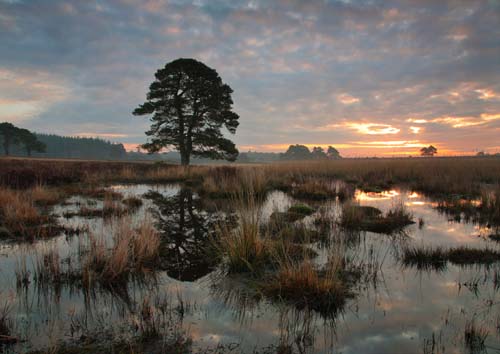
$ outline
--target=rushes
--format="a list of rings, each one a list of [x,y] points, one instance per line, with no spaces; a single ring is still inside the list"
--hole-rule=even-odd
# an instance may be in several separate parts
[[[447,262],[457,265],[482,264],[489,264],[500,261],[500,252],[492,249],[476,249],[462,246],[445,250],[445,249],[438,247],[410,247],[403,250],[402,261],[403,265],[408,266],[413,266],[418,269],[427,270],[443,270],[446,266]]]
[[[477,327],[474,320],[471,320],[466,322],[464,334],[464,338],[465,346],[469,349],[470,353],[477,353],[485,351],[485,342],[488,335],[488,331],[484,328],[480,327]]]
[[[248,208],[242,205],[242,200],[236,202],[239,203],[237,212],[239,219],[239,223],[236,228],[232,228],[228,225],[221,225],[218,230],[219,239],[215,241],[215,247],[217,252],[220,256],[225,257],[227,267],[229,272],[253,272],[259,269],[263,264],[267,263],[270,257],[269,250],[269,242],[264,239],[261,234],[259,224],[259,214],[260,212],[256,206],[253,198],[248,198],[247,203]]]
[[[0,189],[0,227],[6,229],[1,233],[6,237],[15,237],[33,239],[50,236],[57,234],[61,231],[54,219],[36,207],[33,194],[37,194],[40,199],[40,191],[33,193],[30,191],[16,191],[9,189]]]
[[[3,349],[2,346],[8,344],[12,344],[18,342],[18,337],[12,336],[11,329],[12,325],[9,316],[11,309],[11,305],[7,298],[0,308],[0,349]],[[1,296],[1,291],[0,294]]]
[[[333,267],[327,267],[327,269],[318,269],[309,258],[302,261],[287,260],[282,262],[279,269],[276,274],[261,285],[265,294],[273,298],[283,299],[299,308],[308,307],[325,314],[330,314],[335,313],[344,303],[349,294],[346,282],[343,281],[340,274],[340,270]]]
[[[113,232],[113,245],[111,249],[107,249],[105,242],[94,237],[91,238],[89,255],[82,261],[83,267],[82,273],[87,284],[95,279],[111,283],[118,282],[126,280],[131,273],[135,271],[143,272],[154,266],[154,262],[158,257],[160,238],[153,226],[151,220],[147,217],[141,223],[137,229],[133,228],[129,219],[125,218],[119,219],[117,226]]]
[[[357,204],[348,203],[344,204],[342,216],[339,224],[346,229],[368,231],[378,233],[390,234],[401,230],[406,226],[413,223],[413,217],[402,202],[398,202],[384,216],[379,209],[368,206],[361,206]]]
[[[37,261],[35,272],[35,279],[39,285],[52,284],[56,285],[68,283],[73,284],[79,284],[87,288],[97,282],[104,286],[125,285],[130,275],[147,273],[156,266],[159,255],[160,238],[149,217],[145,217],[135,229],[129,218],[125,217],[116,220],[112,232],[112,245],[108,245],[103,235],[89,234],[87,247],[83,247],[79,250],[78,269],[73,269],[71,259],[65,260],[67,267],[62,267],[62,263],[56,250],[52,249]]]

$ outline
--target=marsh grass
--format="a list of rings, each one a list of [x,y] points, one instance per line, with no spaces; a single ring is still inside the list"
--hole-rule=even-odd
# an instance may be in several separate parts
[[[372,187],[383,188],[394,185],[407,185],[410,189],[433,195],[447,195],[458,194],[470,196],[480,195],[483,184],[500,185],[500,164],[498,158],[456,157],[458,158],[408,159],[344,159],[333,161],[312,161],[288,162],[265,165],[238,165],[234,167],[239,170],[258,170],[269,189],[283,186],[279,189],[288,189],[292,181],[304,180],[309,177],[325,179],[339,179],[360,187],[368,188]],[[199,184],[218,167],[210,166],[192,166],[188,167],[150,163],[81,161],[4,158],[0,160],[0,186],[23,188],[32,187],[40,184],[47,185],[61,185],[80,182],[89,183],[117,182],[136,183],[154,183],[183,182]]]
[[[397,202],[384,216],[379,209],[368,206],[361,206],[355,203],[345,203],[343,206],[342,216],[340,220],[340,225],[345,229],[365,231],[378,233],[391,234],[400,231],[406,226],[414,223],[412,214],[408,210],[402,202]]]
[[[38,258],[35,269],[34,280],[42,287],[50,284],[55,286],[68,285],[81,286],[88,289],[97,284],[109,287],[126,285],[131,275],[146,275],[153,272],[158,263],[160,241],[160,237],[150,218],[146,216],[135,228],[129,218],[125,217],[113,220],[111,245],[105,236],[89,233],[87,240],[87,245],[80,246],[77,260],[68,259],[64,260],[64,267],[56,249],[50,250]]]
[[[285,212],[274,211],[270,217],[273,222],[277,224],[292,223],[299,220],[304,218],[314,213],[315,209],[305,204],[302,203],[293,205]]]
[[[340,200],[344,200],[350,198],[354,195],[354,188],[344,182],[337,180],[318,177],[306,177],[300,176],[297,183],[293,183],[291,187],[291,193],[295,198],[307,200],[322,200],[335,199],[337,196]]]
[[[476,223],[482,225],[486,225],[493,228],[498,232],[500,228],[500,188],[492,189],[483,189],[479,198],[473,199],[459,195],[448,197],[438,201],[437,204],[436,209],[452,218],[454,220],[458,222],[462,221]]]
[[[153,269],[158,258],[159,252],[160,237],[153,225],[151,219],[147,217],[142,220],[138,228],[134,229],[129,218],[125,217],[115,221],[115,227],[113,231],[113,244],[111,248],[107,248],[105,240],[90,236],[90,246],[89,251],[82,261],[82,275],[84,284],[90,284],[94,281],[106,282],[109,284],[126,282],[130,274],[134,272],[146,273]]]
[[[457,265],[486,264],[491,264],[500,261],[500,252],[496,250],[486,248],[484,249],[480,249],[463,246],[453,248],[445,249],[441,247],[425,247],[408,247],[403,250],[402,257],[402,263],[406,266],[413,266],[419,269],[426,270],[444,270],[448,262]]]
[[[140,198],[133,196],[121,199],[122,195],[119,193],[115,194],[106,192],[102,204],[102,208],[90,207],[86,205],[81,206],[78,211],[67,211],[62,215],[66,218],[70,218],[78,216],[89,218],[94,218],[98,217],[107,218],[118,217],[135,212],[144,204]]]
[[[122,202],[129,210],[136,210],[142,206],[143,204],[143,202],[141,198],[134,196],[130,196],[123,199]]]
[[[478,353],[482,352],[486,349],[485,342],[488,336],[489,332],[485,328],[477,326],[474,320],[470,320],[466,322],[464,334],[464,340],[466,348],[472,353]]]
[[[0,191],[0,227],[4,230],[1,234],[6,237],[25,239],[34,239],[53,236],[59,234],[62,229],[58,224],[54,217],[45,209],[36,206],[33,195],[40,197],[43,192],[20,191],[2,188]]]
[[[269,178],[262,169],[258,169],[251,167],[246,167],[242,166],[238,167],[221,166],[209,168],[203,176],[203,181],[196,189],[200,195],[215,199],[234,199],[234,195],[249,193],[253,196],[261,198],[271,189],[269,183]]]
[[[0,311],[0,350],[5,345],[13,344],[19,341],[19,339],[12,335],[12,325],[11,321],[9,317],[11,310],[11,305],[8,300],[5,300],[3,304],[1,304]]]
[[[245,200],[236,200],[237,206],[238,225],[234,228],[230,225],[224,224],[219,226],[217,230],[218,237],[214,241],[214,246],[216,251],[220,257],[225,259],[225,263],[230,273],[251,272],[255,272],[266,266],[271,261],[271,255],[270,251],[272,247],[270,241],[262,236],[259,224],[260,216],[260,212],[257,207],[253,198],[248,198]]]
[[[261,285],[264,294],[274,299],[283,300],[299,308],[305,307],[316,310],[321,313],[328,314],[336,314],[341,307],[345,304],[346,299],[350,296],[347,285],[342,278],[341,270],[333,267],[326,267],[326,269],[320,269],[309,259],[298,261],[287,259],[282,261],[278,270],[274,275],[264,281]]]

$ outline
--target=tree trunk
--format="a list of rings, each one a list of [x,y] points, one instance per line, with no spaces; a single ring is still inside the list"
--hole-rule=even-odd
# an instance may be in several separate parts
[[[10,152],[9,149],[9,143],[6,138],[4,138],[4,142],[3,145],[6,157],[7,156],[8,156]]]
[[[181,165],[186,166],[188,166],[190,163],[190,154],[184,149],[183,148],[181,152],[180,150],[181,156]]]

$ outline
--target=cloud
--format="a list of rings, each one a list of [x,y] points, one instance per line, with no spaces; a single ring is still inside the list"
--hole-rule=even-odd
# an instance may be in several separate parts
[[[5,120],[15,122],[21,122],[32,119],[44,112],[50,109],[50,107],[66,99],[70,94],[70,90],[62,80],[49,73],[41,71],[25,70],[11,70],[0,67],[0,92],[2,92],[0,99],[0,120]]]
[[[367,123],[346,123],[345,126],[356,130],[359,134],[373,135],[377,135],[398,134],[400,131],[400,129],[387,124]]]
[[[353,104],[361,102],[360,101],[360,99],[356,97],[354,97],[348,94],[341,94],[337,96],[338,101],[342,103],[342,104],[349,105]]]
[[[500,108],[500,46],[500,8],[497,2],[474,0],[465,2],[450,0],[440,2],[360,1],[220,1],[112,0],[97,3],[80,0],[68,2],[56,0],[43,2],[29,1],[0,1],[0,41],[5,49],[0,57],[0,75],[11,75],[0,81],[0,119],[23,123],[27,128],[62,134],[76,134],[80,132],[102,132],[116,135],[110,139],[131,144],[144,143],[149,120],[132,116],[131,111],[144,100],[155,71],[170,61],[180,57],[195,57],[213,67],[234,90],[235,109],[240,115],[240,126],[234,139],[238,145],[264,148],[269,145],[285,147],[293,143],[342,145],[347,154],[378,152],[374,144],[353,144],[361,138],[389,135],[395,141],[411,141],[417,136],[423,142],[431,142],[450,151],[466,151],[497,146]]]

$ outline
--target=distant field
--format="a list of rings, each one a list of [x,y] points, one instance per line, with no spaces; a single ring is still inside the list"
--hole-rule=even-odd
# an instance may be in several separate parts
[[[207,184],[217,185],[219,189],[229,189],[243,179],[248,179],[248,173],[258,177],[259,182],[268,185],[279,185],[310,177],[334,178],[343,180],[360,188],[373,189],[381,189],[396,185],[404,185],[410,188],[432,194],[456,194],[475,195],[479,194],[483,185],[494,185],[500,183],[500,159],[492,157],[460,157],[380,159],[345,159],[330,161],[301,161],[266,164],[234,164],[194,165],[187,169],[182,166],[164,163],[117,161],[97,161],[91,160],[7,158],[0,158],[0,185],[6,187],[25,188],[37,185],[56,185],[68,183],[87,182],[133,182],[160,183],[185,180],[203,182]]]

